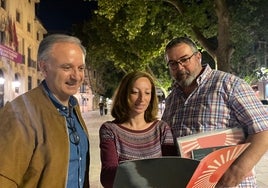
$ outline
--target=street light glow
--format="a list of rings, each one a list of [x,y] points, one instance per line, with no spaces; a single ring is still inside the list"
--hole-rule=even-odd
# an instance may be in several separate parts
[[[0,77],[0,85],[3,85],[5,81],[6,80],[2,77]]]

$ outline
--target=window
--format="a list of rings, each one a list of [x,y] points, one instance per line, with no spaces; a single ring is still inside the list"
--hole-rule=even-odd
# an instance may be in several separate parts
[[[38,31],[36,34],[36,37],[37,41],[40,41],[40,35]]]
[[[0,31],[0,43],[2,43],[2,45],[5,41],[5,32],[4,31]]]
[[[261,41],[257,42],[259,43],[259,49],[263,50],[266,49],[266,45],[267,45],[265,41]]]
[[[5,83],[4,75],[3,71],[0,69],[0,108],[4,106],[4,81]]]
[[[86,88],[87,84],[85,83],[83,83],[80,88],[80,93],[86,93]]]
[[[28,67],[29,67],[33,66],[31,64],[31,48],[28,47],[27,51],[28,61]]]
[[[30,32],[31,32],[31,25],[28,21],[27,26],[27,31]]]
[[[37,85],[40,85],[42,81],[43,80],[37,79]]]
[[[16,11],[16,21],[20,23],[21,23],[21,15],[19,11]]]
[[[27,52],[28,58],[32,59],[31,58],[31,48],[28,47]]]
[[[264,64],[265,64],[267,68],[268,66],[268,55],[265,55],[265,60]]]
[[[32,77],[30,76],[28,76],[28,90],[31,90],[32,88]]]
[[[15,73],[15,79],[13,83],[15,89],[15,93],[19,94],[19,88],[21,84],[19,80],[19,76],[18,73]]]
[[[4,78],[4,74],[1,68],[0,70],[0,85],[4,85],[5,79]],[[0,88],[0,92],[1,94],[1,90]]]
[[[2,0],[0,1],[1,5],[0,4],[1,8],[6,9],[6,0]]]

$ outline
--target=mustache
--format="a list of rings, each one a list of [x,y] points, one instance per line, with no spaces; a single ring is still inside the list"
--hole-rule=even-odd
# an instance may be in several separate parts
[[[70,80],[66,81],[66,83],[74,85],[75,84],[79,83],[79,80],[75,79],[68,79]]]
[[[177,74],[179,76],[187,75],[190,76],[192,74],[188,71],[184,70],[185,71],[178,71]]]

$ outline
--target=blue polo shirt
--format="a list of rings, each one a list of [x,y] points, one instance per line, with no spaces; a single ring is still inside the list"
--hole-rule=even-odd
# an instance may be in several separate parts
[[[67,184],[67,188],[82,188],[84,184],[85,176],[87,161],[87,156],[89,145],[88,139],[80,123],[74,110],[74,108],[77,104],[77,102],[73,96],[70,97],[69,102],[69,106],[67,107],[63,105],[56,99],[47,86],[45,81],[41,81],[44,87],[47,94],[61,115],[65,117],[66,121],[66,129],[68,130],[69,142],[70,151],[69,160],[68,177]]]

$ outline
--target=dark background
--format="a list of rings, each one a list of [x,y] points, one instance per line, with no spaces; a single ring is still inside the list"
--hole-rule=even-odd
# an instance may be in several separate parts
[[[43,25],[48,32],[49,33],[54,33],[58,32],[65,33],[71,33],[71,29],[73,25],[80,24],[87,20],[89,20],[91,16],[91,10],[92,12],[95,8],[96,10],[97,5],[96,1],[80,0],[40,0],[40,3],[36,4],[36,15],[37,17]]]

